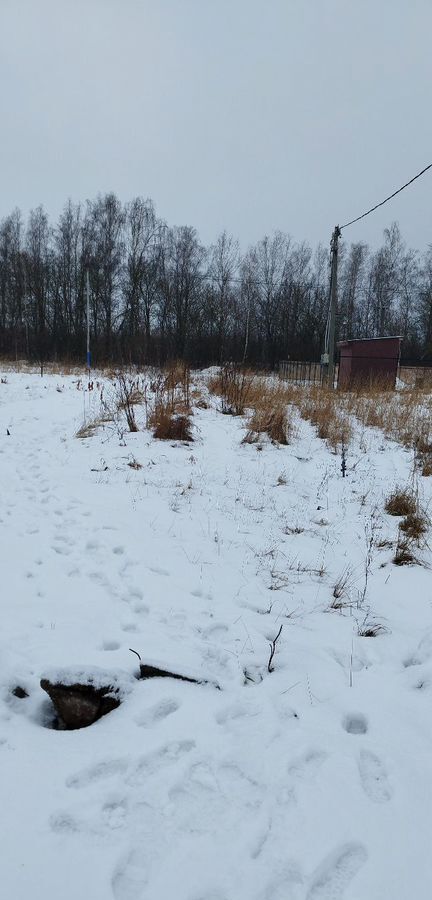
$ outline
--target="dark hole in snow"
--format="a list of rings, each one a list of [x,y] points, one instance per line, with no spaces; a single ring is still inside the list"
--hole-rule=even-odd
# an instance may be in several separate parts
[[[343,721],[343,726],[347,733],[352,734],[365,734],[368,729],[366,718],[360,714],[346,715]]]
[[[14,696],[20,699],[24,699],[28,697],[29,695],[28,693],[24,688],[19,685],[18,685],[11,691]]]

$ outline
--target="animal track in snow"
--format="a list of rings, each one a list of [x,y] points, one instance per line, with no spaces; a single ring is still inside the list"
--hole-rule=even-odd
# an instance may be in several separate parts
[[[51,815],[49,821],[50,828],[55,832],[64,834],[78,832],[81,830],[80,824],[72,815],[67,812],[60,811]]]
[[[161,747],[149,754],[140,758],[127,775],[126,781],[129,785],[136,786],[146,782],[152,774],[156,774],[163,768],[179,761],[180,758],[193,750],[196,746],[194,740],[182,740],[184,741],[173,742]]]
[[[145,711],[137,716],[135,719],[137,725],[146,727],[163,720],[174,713],[180,708],[180,704],[176,700],[167,698],[158,703],[150,709]]]
[[[149,567],[149,571],[153,573],[154,574],[164,576],[169,576],[170,574],[171,573],[167,570],[159,567]]]
[[[432,656],[432,631],[428,631],[424,636],[418,645],[417,649],[414,654],[404,660],[403,664],[405,668],[407,668],[420,665],[429,661]]]
[[[206,628],[202,633],[204,639],[208,640],[212,640],[224,637],[228,630],[227,626],[222,623],[216,623]]]
[[[303,879],[300,869],[296,863],[288,861],[279,875],[270,882],[262,896],[264,900],[299,900],[303,895],[302,889]]]
[[[111,829],[115,829],[119,828],[124,824],[127,811],[127,801],[123,798],[116,797],[107,800],[103,805],[102,810],[102,815],[107,826]]]
[[[143,846],[131,850],[123,861],[117,868],[112,879],[112,889],[115,900],[144,900],[145,896],[144,892],[148,879],[148,875],[149,869],[147,855]]]
[[[312,883],[306,896],[306,900],[342,900],[346,889],[351,881],[366,861],[368,855],[365,847],[358,843],[349,843],[339,848],[328,856],[324,862],[317,868],[312,879]]]
[[[259,715],[260,710],[255,705],[238,702],[230,705],[216,714],[216,720],[219,725],[225,725],[240,719],[247,717],[254,717]]]
[[[289,774],[293,777],[303,781],[311,779],[315,777],[324,762],[327,758],[327,753],[320,751],[309,751],[291,763],[288,770]]]
[[[361,714],[349,714],[344,717],[343,722],[343,727],[347,733],[352,734],[365,734],[368,729],[367,721],[365,717]]]
[[[359,770],[361,782],[364,790],[368,797],[374,802],[379,803],[389,801],[392,795],[392,791],[384,764],[375,754],[368,750],[362,750],[359,759]]]
[[[113,651],[118,650],[121,646],[121,645],[118,641],[114,640],[104,640],[102,644],[101,649],[105,651]]]
[[[105,780],[115,775],[126,771],[128,764],[127,760],[119,758],[111,760],[103,761],[87,768],[69,777],[66,781],[66,786],[79,789],[87,787],[102,780]]]
[[[143,603],[141,602],[135,602],[132,608],[134,613],[139,614],[143,614],[147,615],[149,612],[149,607]]]

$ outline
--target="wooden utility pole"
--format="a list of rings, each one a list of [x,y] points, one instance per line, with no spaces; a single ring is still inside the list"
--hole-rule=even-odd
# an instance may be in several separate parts
[[[330,289],[330,298],[328,319],[326,333],[324,353],[322,359],[324,379],[330,388],[334,389],[335,359],[335,338],[337,306],[337,279],[338,257],[338,241],[341,234],[341,230],[337,224],[333,232],[331,242],[331,266]]]

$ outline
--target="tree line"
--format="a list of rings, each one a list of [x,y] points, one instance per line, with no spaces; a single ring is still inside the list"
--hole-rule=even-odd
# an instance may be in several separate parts
[[[85,359],[87,323],[86,304],[87,272],[89,285],[91,345],[94,363],[160,364],[177,357],[197,366],[229,360],[273,368],[280,359],[319,360],[327,319],[329,291],[329,246],[312,247],[280,232],[263,238],[242,254],[235,239],[224,231],[210,248],[203,246],[193,226],[168,227],[157,215],[152,201],[138,197],[123,205],[112,192],[81,204],[68,201],[53,225],[42,205],[31,211],[26,222],[18,208],[0,222],[0,355],[13,359]],[[341,245],[339,258],[337,338],[344,339],[402,334],[404,359],[426,359],[432,348],[432,245],[422,254],[406,246],[396,222],[384,231],[382,246],[375,250],[362,242]]]

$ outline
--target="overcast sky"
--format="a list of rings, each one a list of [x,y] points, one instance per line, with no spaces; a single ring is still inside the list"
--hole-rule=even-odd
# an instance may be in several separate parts
[[[137,195],[153,198],[158,213],[171,224],[194,224],[204,242],[211,243],[224,228],[238,237],[243,247],[278,228],[310,243],[328,242],[333,228],[367,209],[432,161],[431,85],[432,81],[432,0],[0,0],[0,217],[17,205],[25,211],[41,203],[55,216],[68,196],[79,201],[113,189],[123,201]],[[379,242],[383,228],[396,218],[408,243],[421,249],[432,241],[432,170],[389,205],[345,232],[346,239]]]

